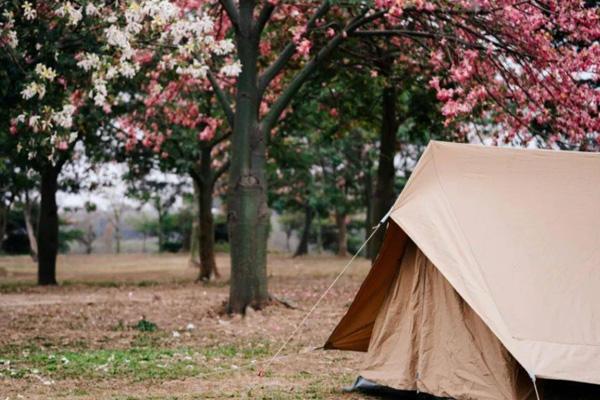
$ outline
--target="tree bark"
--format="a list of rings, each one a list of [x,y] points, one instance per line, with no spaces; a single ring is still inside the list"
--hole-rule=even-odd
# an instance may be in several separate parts
[[[341,257],[345,257],[348,255],[347,238],[347,226],[346,217],[347,217],[346,213],[336,210],[335,215],[336,224],[338,232],[338,248],[337,255]]]
[[[11,207],[4,204],[0,204],[0,250],[3,243],[5,237],[7,224],[8,214],[10,208]]]
[[[38,262],[38,246],[35,231],[33,225],[32,209],[32,205],[30,201],[28,196],[26,194],[25,203],[23,206],[23,213],[29,242],[30,250],[30,254],[34,262]]]
[[[376,186],[372,203],[373,211],[372,209],[373,218],[372,225],[376,225],[387,212],[395,200],[394,191],[395,174],[394,159],[396,153],[398,124],[396,112],[396,88],[391,85],[384,88],[382,99],[382,121],[380,131],[380,139],[379,160],[377,172]],[[379,229],[371,240],[370,257],[374,260],[383,241],[384,233],[384,229]]]
[[[212,210],[213,193],[215,180],[212,170],[211,147],[204,147],[201,152],[200,175],[202,179],[197,184],[199,190],[198,195],[198,220],[199,232],[198,236],[199,244],[200,268],[198,280],[203,281],[209,281],[214,274],[216,279],[220,277],[215,260],[214,239],[215,234],[214,229],[214,220]]]
[[[191,174],[193,185],[194,191],[193,196],[194,202],[193,209],[193,213],[196,217],[192,224],[192,227],[190,243],[190,262],[193,263],[199,262],[199,246],[200,242],[199,233],[200,226],[199,219],[200,221],[199,210],[200,190],[199,185],[196,178],[192,172]]]
[[[56,262],[58,250],[59,224],[57,203],[56,202],[56,194],[58,187],[57,183],[59,170],[55,167],[48,167],[41,172],[41,197],[38,227],[38,285],[56,285]]]
[[[121,221],[122,211],[119,204],[113,209],[114,225],[114,237],[116,249],[116,254],[121,254],[121,241],[122,237],[121,228]]]
[[[157,230],[158,246],[158,251],[159,253],[163,252],[164,248],[164,235],[163,231],[164,215],[162,204],[159,195],[154,200],[158,216]]]
[[[259,309],[266,305],[268,299],[266,262],[269,213],[267,204],[266,157],[266,134],[260,127],[258,121],[260,98],[258,91],[258,77],[257,73],[259,34],[255,29],[253,20],[254,2],[239,2],[239,22],[236,32],[236,40],[237,52],[243,68],[238,78],[231,149],[231,163],[229,175],[228,212],[231,252],[231,270],[230,291],[228,312],[243,314],[248,306]]]
[[[308,249],[311,226],[313,218],[313,210],[311,206],[307,203],[305,207],[305,220],[303,229],[301,237],[293,257],[295,257],[308,254]]]

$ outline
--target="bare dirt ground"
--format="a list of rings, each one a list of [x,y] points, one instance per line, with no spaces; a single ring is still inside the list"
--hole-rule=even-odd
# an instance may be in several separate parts
[[[40,288],[35,286],[35,265],[26,257],[1,257],[0,262],[0,399],[219,399],[228,398],[259,399],[363,399],[355,394],[346,394],[340,389],[351,384],[358,371],[361,354],[313,349],[322,344],[348,306],[369,267],[368,261],[360,259],[338,283],[285,351],[260,378],[257,374],[348,260],[328,256],[293,259],[286,255],[270,255],[268,264],[270,291],[296,305],[298,309],[272,306],[243,318],[220,315],[219,311],[227,298],[229,257],[223,254],[216,259],[224,276],[220,281],[204,284],[194,282],[196,270],[188,267],[186,255],[139,255],[72,255],[60,257],[58,271],[60,287]]]

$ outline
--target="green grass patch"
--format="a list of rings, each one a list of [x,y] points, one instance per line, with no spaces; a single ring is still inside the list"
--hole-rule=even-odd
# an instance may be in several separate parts
[[[265,357],[269,354],[269,347],[264,343],[255,343],[247,345],[235,345],[231,344],[197,349],[187,347],[179,348],[134,347],[126,349],[82,349],[54,351],[42,348],[17,349],[13,347],[0,348],[0,377],[20,379],[33,375],[39,375],[56,380],[70,378],[101,380],[115,378],[126,378],[136,381],[152,380],[157,381],[170,380],[230,368],[234,365],[239,366]]]

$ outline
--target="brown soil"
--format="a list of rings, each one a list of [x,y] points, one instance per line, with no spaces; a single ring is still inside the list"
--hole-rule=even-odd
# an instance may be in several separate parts
[[[271,255],[269,259],[270,291],[300,308],[296,309],[273,305],[262,311],[249,313],[245,318],[219,315],[218,311],[227,298],[228,256],[219,254],[217,263],[223,274],[222,280],[206,284],[193,283],[198,271],[188,267],[186,255],[153,255],[85,256],[72,255],[60,257],[58,279],[67,283],[57,287],[37,287],[32,285],[35,279],[35,265],[26,257],[0,257],[0,268],[7,272],[0,280],[0,360],[3,351],[36,348],[61,349],[127,349],[140,341],[140,331],[129,328],[143,317],[158,326],[158,332],[152,335],[152,346],[163,348],[191,347],[199,349],[227,344],[263,343],[270,351],[257,359],[252,370],[246,365],[235,365],[226,370],[210,369],[205,373],[179,380],[137,380],[116,377],[89,380],[73,377],[52,379],[31,375],[18,378],[0,376],[0,399],[75,398],[82,399],[129,398],[266,398],[358,399],[363,397],[342,393],[341,388],[350,384],[358,371],[361,354],[312,350],[323,343],[348,306],[369,266],[367,261],[360,259],[338,283],[278,360],[273,363],[263,378],[255,372],[282,343],[348,260],[334,257],[308,257],[293,259],[285,255]]]

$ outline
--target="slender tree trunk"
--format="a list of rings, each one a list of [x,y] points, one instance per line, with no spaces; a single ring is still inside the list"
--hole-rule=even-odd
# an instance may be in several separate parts
[[[364,198],[366,210],[365,225],[365,238],[369,237],[372,229],[373,215],[372,199],[373,195],[373,186],[371,170],[372,164],[368,162],[367,166],[367,170],[365,174],[364,183]],[[369,242],[366,249],[366,258],[373,259],[376,254],[372,254],[373,250],[373,245]]]
[[[199,280],[206,281],[210,280],[213,275],[218,278],[220,275],[217,269],[215,258],[214,243],[214,219],[212,213],[212,189],[201,190],[201,192],[199,200],[199,245],[200,265]]]
[[[38,284],[43,285],[53,285],[57,284],[56,277],[56,262],[58,250],[59,224],[57,203],[56,202],[57,182],[59,170],[54,167],[49,167],[41,172],[41,197],[38,228]]]
[[[121,254],[121,242],[122,238],[121,223],[122,215],[123,209],[122,211],[121,205],[117,205],[113,211],[114,217],[114,236],[116,248],[116,254]]]
[[[385,215],[393,204],[395,198],[394,187],[395,175],[394,158],[396,153],[397,139],[396,135],[398,127],[396,112],[396,92],[395,87],[390,85],[384,88],[382,99],[382,122],[380,132],[380,142],[379,159],[376,184],[372,205],[373,209],[373,220],[372,225],[377,224],[381,218]],[[384,229],[380,229],[371,240],[371,259],[374,260],[383,241]]]
[[[338,232],[338,247],[337,256],[344,257],[348,255],[347,240],[347,226],[346,217],[347,217],[346,213],[336,210],[335,215],[336,224]]]
[[[200,174],[203,180],[198,183],[198,206],[199,244],[200,268],[198,280],[203,281],[209,281],[213,275],[217,278],[220,277],[216,264],[214,247],[215,247],[214,239],[215,235],[214,228],[214,220],[212,212],[212,208],[214,184],[214,179],[212,170],[211,147],[204,147],[201,153]]]
[[[306,255],[308,252],[309,239],[312,221],[314,216],[312,207],[307,203],[305,207],[305,218],[304,225],[301,237],[293,257],[301,256],[302,255]]]
[[[245,2],[239,3],[239,27],[236,33],[236,43],[238,55],[242,65],[242,70],[238,78],[234,122],[231,147],[231,164],[229,172],[228,220],[231,250],[231,275],[228,311],[232,313],[244,313],[248,306],[258,309],[263,307],[269,300],[266,265],[269,212],[267,204],[266,157],[266,134],[259,125],[258,120],[260,100],[258,91],[257,70],[259,35],[255,30],[253,19],[254,2]]]
[[[23,212],[26,228],[27,233],[30,247],[30,254],[34,262],[38,262],[38,247],[36,235],[35,230],[33,224],[32,206],[31,202],[27,193],[25,195],[25,202],[23,206]]]
[[[8,214],[10,209],[10,205],[2,204],[0,204],[0,251],[5,237],[7,224]]]
[[[158,217],[157,231],[158,243],[158,251],[160,254],[163,250],[164,246],[164,241],[163,224],[164,216],[161,201],[160,203],[160,198],[156,199],[155,200],[155,207],[157,211]]]
[[[324,250],[323,241],[323,239],[322,220],[319,214],[317,212],[316,219],[317,223],[316,236],[316,250],[317,254],[322,254]]]
[[[199,219],[200,221],[199,209],[200,193],[200,187],[192,173],[193,188],[194,190],[193,197],[194,201],[193,206],[193,213],[196,217],[192,223],[192,227],[190,249],[190,262],[195,263],[199,262],[199,247],[200,241],[199,234],[200,226]]]

